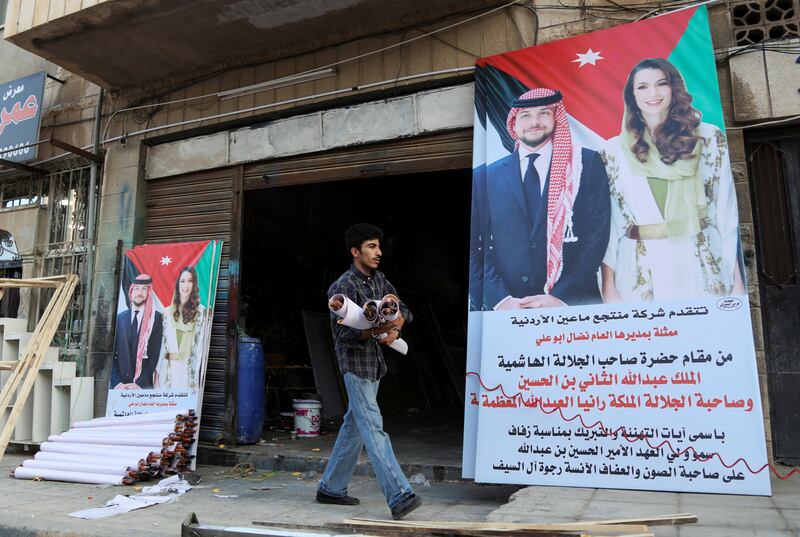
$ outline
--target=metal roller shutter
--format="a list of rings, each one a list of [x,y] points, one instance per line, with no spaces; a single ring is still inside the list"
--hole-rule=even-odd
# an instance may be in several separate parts
[[[461,129],[452,131],[380,143],[368,144],[327,152],[273,160],[244,166],[244,190],[279,187],[284,185],[323,182],[368,177],[396,175],[458,169],[469,169],[472,165],[472,129]]]
[[[223,241],[223,247],[216,299],[202,411],[201,439],[211,441],[226,437],[232,425],[227,423],[228,385],[228,352],[227,329],[229,321],[229,263],[231,248],[231,233],[234,198],[235,169],[223,169],[150,181],[148,188],[147,213],[145,224],[145,243],[164,243],[215,239]]]

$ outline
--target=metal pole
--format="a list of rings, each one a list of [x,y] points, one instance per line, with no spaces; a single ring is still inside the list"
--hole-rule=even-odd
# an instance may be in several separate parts
[[[97,197],[95,193],[97,186],[100,163],[93,160],[91,163],[88,193],[87,247],[85,268],[83,313],[81,341],[80,345],[81,371],[85,374],[88,364],[88,339],[91,316],[92,290],[95,253],[95,238],[97,203]],[[100,138],[104,89],[100,87],[97,99],[92,134],[92,152],[99,156],[101,149]]]

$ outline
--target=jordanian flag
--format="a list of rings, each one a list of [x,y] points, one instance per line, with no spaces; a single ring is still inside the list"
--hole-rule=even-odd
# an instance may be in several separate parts
[[[201,304],[213,312],[214,298],[222,249],[222,241],[199,241],[195,242],[143,245],[135,247],[127,252],[121,285],[118,311],[123,311],[129,307],[128,289],[132,281],[140,274],[147,274],[153,279],[154,305],[157,311],[161,311],[172,303],[176,282],[184,266],[193,267],[197,274]]]
[[[677,10],[666,15],[478,60],[476,76],[476,140],[483,139],[486,143],[485,163],[489,164],[513,151],[514,145],[505,125],[510,101],[530,89],[544,87],[561,91],[576,141],[587,147],[597,149],[601,142],[619,134],[623,115],[623,90],[628,74],[641,59],[660,58],[669,60],[683,75],[694,106],[702,113],[703,121],[724,128],[715,64],[706,6]]]

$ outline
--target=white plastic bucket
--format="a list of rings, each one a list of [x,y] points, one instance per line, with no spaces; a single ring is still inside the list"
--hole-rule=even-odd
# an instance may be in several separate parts
[[[321,416],[321,410],[322,406],[320,402],[315,400],[309,400],[293,399],[294,417],[294,424],[295,432],[298,437],[314,437],[319,435]]]

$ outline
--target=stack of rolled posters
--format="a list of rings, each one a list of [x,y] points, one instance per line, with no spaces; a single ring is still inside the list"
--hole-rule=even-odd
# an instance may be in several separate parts
[[[86,421],[75,422],[71,429],[59,435],[50,436],[33,459],[24,461],[11,475],[20,479],[39,479],[95,484],[130,485],[159,476],[191,471],[194,455],[190,453],[196,441],[198,424],[195,410],[180,410],[119,417],[107,417]]]
[[[392,294],[387,294],[380,300],[369,300],[361,307],[344,295],[336,294],[329,301],[328,305],[330,310],[341,319],[337,322],[349,327],[361,330],[371,329],[387,322],[396,320],[400,315],[399,298]],[[388,346],[403,355],[408,353],[408,345],[403,339],[398,338]],[[377,337],[382,339],[388,336],[384,333]]]

